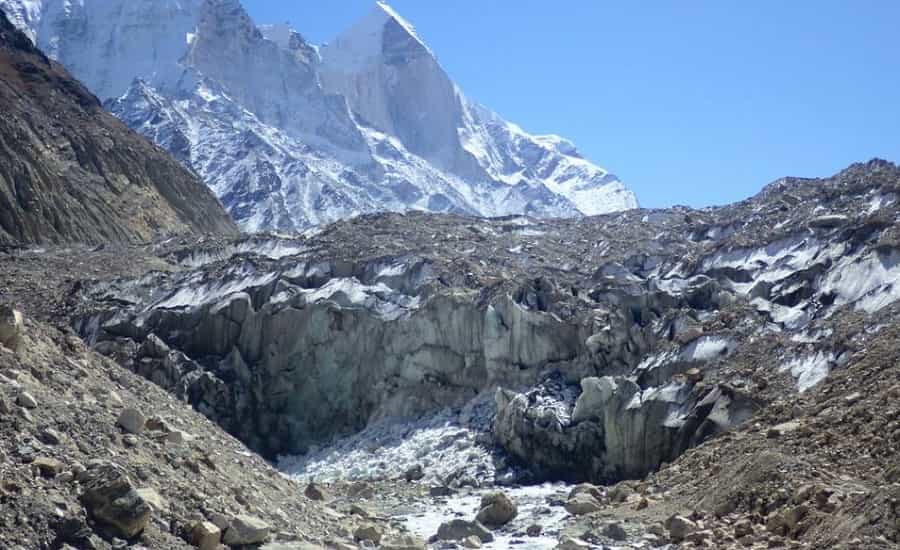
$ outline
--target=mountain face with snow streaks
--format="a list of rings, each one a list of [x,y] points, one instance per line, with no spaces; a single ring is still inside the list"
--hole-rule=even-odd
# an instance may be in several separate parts
[[[526,214],[543,218],[589,215],[637,207],[635,196],[617,178],[583,158],[569,141],[556,136],[533,136],[464,96],[411,25],[381,1],[368,15],[325,47],[315,47],[287,25],[256,26],[237,0],[0,0],[0,8],[41,48],[64,65],[104,101],[107,108],[133,128],[153,140],[203,177],[244,230],[296,231],[366,212],[421,210],[488,216]]]

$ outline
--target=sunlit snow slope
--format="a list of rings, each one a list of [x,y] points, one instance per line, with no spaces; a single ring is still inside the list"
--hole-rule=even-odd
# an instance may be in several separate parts
[[[256,26],[237,0],[0,0],[0,7],[50,55],[63,63],[128,124],[161,145],[206,179],[234,217],[246,230],[294,231],[372,210],[431,210],[492,216],[521,213],[542,217],[589,215],[637,207],[635,196],[612,175],[581,157],[571,142],[556,136],[533,136],[465,97],[439,64],[412,26],[382,2],[375,5],[371,13],[328,45],[317,49],[285,25]]]

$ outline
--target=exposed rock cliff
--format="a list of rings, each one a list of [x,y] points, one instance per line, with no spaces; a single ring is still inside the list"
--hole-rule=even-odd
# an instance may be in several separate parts
[[[199,180],[160,149],[136,134],[103,110],[95,97],[69,75],[63,67],[45,56],[0,13],[0,100],[5,114],[0,119],[0,243],[79,242],[91,243],[148,241],[168,234],[191,233],[237,234],[236,228],[216,198]]]

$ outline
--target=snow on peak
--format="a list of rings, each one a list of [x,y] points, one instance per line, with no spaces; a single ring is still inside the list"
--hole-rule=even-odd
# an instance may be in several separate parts
[[[423,210],[490,216],[517,214],[551,217],[587,215],[636,207],[635,196],[612,175],[580,156],[572,143],[558,136],[534,136],[465,97],[411,24],[381,0],[363,18],[318,51],[288,24],[256,25],[237,0],[0,0],[15,25],[30,31],[40,49],[64,65],[127,124],[158,143],[199,174],[217,194],[237,222],[248,230],[296,231],[365,212]]]
[[[411,44],[421,51],[424,51],[433,56],[432,52],[417,33],[414,27],[385,2],[377,2],[375,7],[370,13],[337,37],[333,42],[323,46],[323,57],[328,56],[330,68],[350,73],[361,71],[369,62],[382,58],[388,45],[385,39],[387,31],[399,29],[408,40],[407,45]]]
[[[389,5],[385,2],[380,0],[376,2],[377,10],[381,10],[385,14],[392,20],[398,24],[404,29],[409,36],[415,39],[420,44],[427,49],[427,46],[419,36],[414,26],[404,18]]]
[[[282,23],[278,24],[269,24],[259,25],[258,27],[260,31],[266,39],[274,42],[284,49],[288,49],[293,35],[296,31],[287,23]]]

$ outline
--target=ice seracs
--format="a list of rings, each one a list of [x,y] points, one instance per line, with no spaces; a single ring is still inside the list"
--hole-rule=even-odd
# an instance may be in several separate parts
[[[545,218],[589,215],[637,207],[636,198],[614,176],[581,157],[571,143],[555,136],[533,136],[465,97],[412,26],[384,2],[378,2],[367,16],[321,49],[309,44],[288,24],[257,26],[236,0],[0,0],[0,7],[52,57],[64,64],[125,122],[172,153],[205,179],[244,230],[296,231],[367,212],[421,210],[495,216],[521,213]]]

